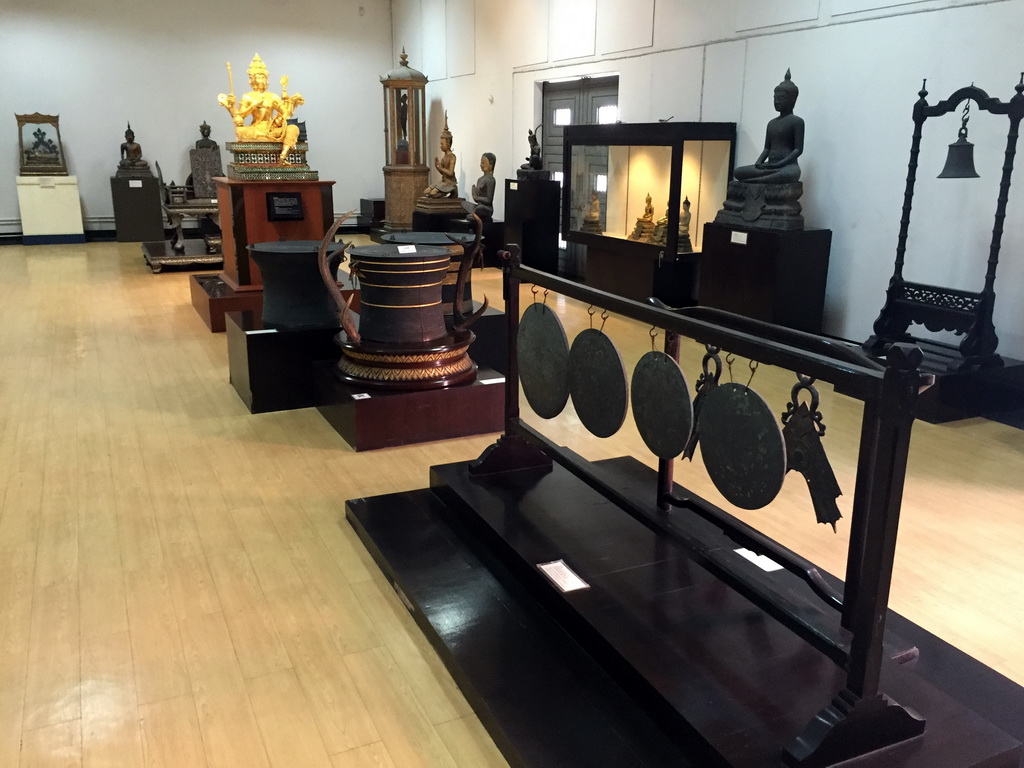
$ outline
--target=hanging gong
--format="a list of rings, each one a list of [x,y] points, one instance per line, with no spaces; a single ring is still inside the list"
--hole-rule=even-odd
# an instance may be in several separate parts
[[[598,437],[609,437],[617,432],[624,422],[628,405],[628,387],[625,371],[619,354],[609,338],[600,330],[590,328],[583,331],[574,339],[569,355],[569,388],[575,410],[583,426]]]
[[[566,335],[559,319],[553,310],[541,303],[532,303],[524,312],[520,320],[517,342],[518,371],[524,394],[529,404],[538,416],[546,419],[555,418],[564,408],[569,398],[569,349]]]
[[[708,393],[702,407],[699,420],[701,452],[706,469],[715,486],[728,501],[744,509],[756,509],[768,505],[780,492],[787,469],[785,442],[775,416],[761,397],[746,386],[735,383],[721,384]]]
[[[630,387],[630,396],[634,419],[641,437],[650,450],[661,459],[673,459],[682,452],[688,441],[693,423],[693,409],[686,380],[678,364],[669,355],[659,351],[650,351],[643,356],[634,369]]]

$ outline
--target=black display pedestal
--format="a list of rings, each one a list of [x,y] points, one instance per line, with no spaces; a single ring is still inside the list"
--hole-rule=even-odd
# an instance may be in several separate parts
[[[522,265],[553,274],[558,273],[559,235],[559,219],[561,203],[561,185],[556,181],[537,179],[506,179],[505,206],[505,242],[520,244]]]
[[[675,259],[664,258],[664,247],[656,245],[588,233],[572,232],[572,241],[586,246],[585,282],[588,286],[640,302],[646,302],[649,297],[655,296],[670,306],[678,307],[694,305],[701,254],[693,252],[678,254]]]
[[[962,359],[955,347],[919,339],[912,339],[925,354],[921,371],[935,374],[935,383],[918,395],[916,417],[930,423],[939,423],[980,416],[1024,429],[1024,361],[1003,357],[1001,366],[980,367],[961,371],[950,370],[949,366]]]
[[[230,382],[251,413],[259,413],[315,406],[315,394],[313,382],[313,362],[319,360],[337,361],[340,351],[333,341],[340,328],[319,328],[296,330],[263,329],[259,316],[250,311],[230,311],[225,314]]]
[[[437,389],[413,391],[399,391],[373,388],[342,382],[337,374],[336,362],[320,361],[313,364],[317,410],[356,452],[502,431],[504,423],[504,376],[492,370],[480,368],[474,383]]]
[[[161,207],[159,181],[154,177],[132,178],[110,177],[117,242],[131,242],[160,241],[164,240],[163,215]]]
[[[748,230],[712,223],[704,224],[698,295],[698,305],[718,308],[756,319],[816,334],[821,332],[832,230],[815,229],[787,232]]]
[[[477,337],[469,349],[470,356],[480,369],[487,368],[506,375],[508,366],[507,340],[507,321],[505,313],[490,305],[482,316],[469,328]],[[473,312],[479,311],[481,303],[473,301]]]
[[[423,232],[460,232],[465,230],[465,226],[458,222],[466,216],[465,211],[439,212],[428,212],[414,209],[412,215],[412,231]]]
[[[464,463],[431,468],[431,489],[348,501],[347,517],[379,566],[395,586],[511,765],[535,768],[633,768],[659,766],[678,768],[779,768],[781,751],[843,683],[844,670],[701,566],[686,548],[615,506],[562,467],[470,476]],[[915,664],[883,660],[882,689],[928,719],[923,737],[843,763],[846,768],[1017,768],[1021,756],[1023,689],[891,611],[892,629],[921,649]],[[630,457],[597,462],[591,469],[631,498],[643,498],[655,487],[654,472]],[[738,546],[717,528],[689,515],[684,523],[697,551],[731,552]],[[792,599],[798,578],[784,570],[767,573],[736,555],[736,569]],[[536,565],[561,559],[588,584],[585,589],[563,593],[544,577]]]

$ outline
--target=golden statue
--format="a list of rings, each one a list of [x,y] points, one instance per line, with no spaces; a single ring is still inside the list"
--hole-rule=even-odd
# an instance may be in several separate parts
[[[281,96],[267,91],[268,79],[268,69],[257,53],[247,71],[252,91],[244,95],[237,105],[234,93],[230,61],[227,65],[231,93],[218,95],[218,103],[227,109],[235,123],[236,142],[259,142],[264,141],[279,142],[283,145],[279,160],[280,165],[288,165],[287,156],[298,140],[299,130],[298,126],[287,124],[287,120],[291,118],[297,106],[305,103],[301,94],[287,95],[288,77],[283,75],[280,80],[282,92]],[[244,122],[245,118],[251,116],[252,120],[247,126]]]

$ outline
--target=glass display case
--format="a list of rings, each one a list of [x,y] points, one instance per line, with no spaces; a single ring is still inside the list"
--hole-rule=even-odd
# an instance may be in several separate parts
[[[665,300],[689,296],[696,278],[695,265],[700,251],[703,223],[713,220],[722,205],[734,167],[735,123],[680,123],[620,124],[569,126],[565,127],[562,211],[562,236],[565,241],[587,246],[586,284],[641,300],[651,295],[670,294]],[[655,282],[664,284],[655,291]]]

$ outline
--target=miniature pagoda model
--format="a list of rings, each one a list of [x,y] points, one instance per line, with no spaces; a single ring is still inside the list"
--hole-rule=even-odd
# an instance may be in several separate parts
[[[400,60],[400,66],[380,78],[384,89],[386,165],[383,170],[385,179],[385,229],[409,229],[412,225],[412,212],[419,197],[428,183],[429,170],[425,163],[425,124],[424,93],[427,77],[422,73],[408,66],[408,58],[403,48]]]
[[[300,140],[300,127],[290,121],[296,108],[305,102],[300,94],[287,95],[288,76],[280,77],[281,96],[268,91],[268,69],[257,53],[247,71],[252,90],[236,101],[230,62],[227,64],[230,93],[218,95],[218,103],[227,109],[235,125],[236,142],[226,142],[226,148],[233,154],[233,161],[228,164],[227,177],[239,180],[318,180],[318,173],[310,169],[306,161],[307,143]],[[251,118],[250,124],[245,124],[245,118]]]

